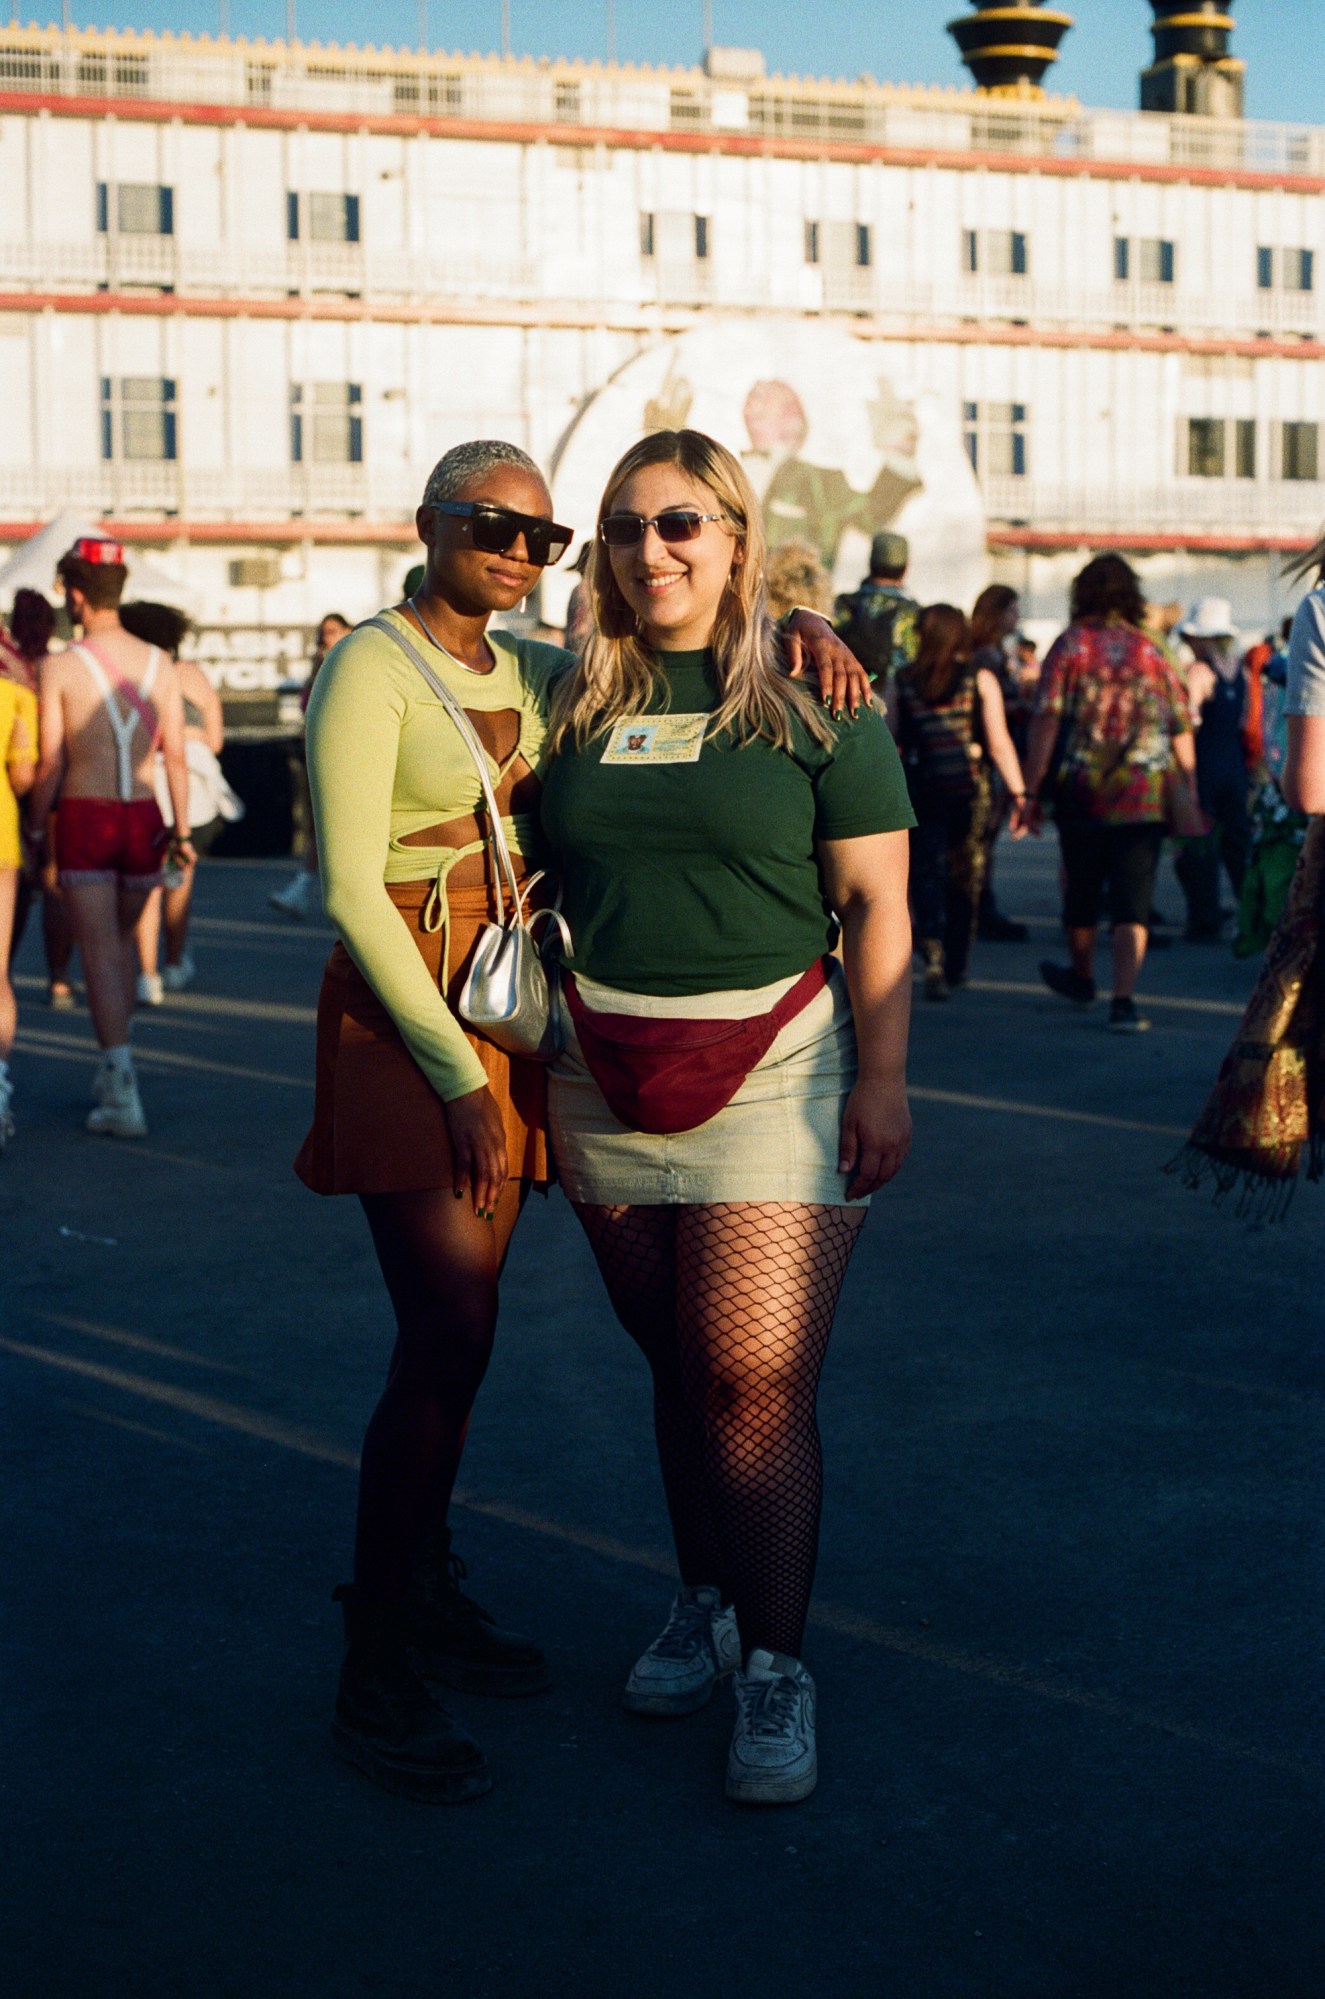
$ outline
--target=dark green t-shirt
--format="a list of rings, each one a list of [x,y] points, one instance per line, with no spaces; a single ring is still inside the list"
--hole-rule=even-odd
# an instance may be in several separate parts
[[[838,926],[823,893],[814,844],[909,828],[914,822],[900,760],[885,723],[872,709],[834,726],[834,743],[825,748],[797,725],[795,750],[786,753],[763,741],[736,746],[727,735],[693,754],[700,724],[685,719],[710,714],[719,703],[711,662],[705,653],[664,653],[667,690],[646,718],[619,724],[582,750],[564,749],[547,767],[542,798],[543,824],[564,885],[564,911],[574,943],[572,968],[611,986],[665,997],[758,987],[801,973],[836,942]]]

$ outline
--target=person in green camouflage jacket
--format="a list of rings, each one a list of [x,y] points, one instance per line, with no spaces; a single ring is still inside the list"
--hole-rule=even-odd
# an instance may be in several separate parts
[[[874,535],[871,546],[870,573],[856,591],[837,597],[832,625],[873,679],[881,702],[894,675],[915,660],[919,642],[918,625],[920,605],[901,588],[909,558],[907,538],[890,531]]]

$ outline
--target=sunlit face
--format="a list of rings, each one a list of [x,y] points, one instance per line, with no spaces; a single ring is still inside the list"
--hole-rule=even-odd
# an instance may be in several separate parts
[[[328,616],[323,619],[318,627],[316,647],[319,658],[325,657],[326,653],[351,629],[347,622],[337,616]]]
[[[635,547],[609,550],[612,574],[624,600],[638,620],[642,638],[662,650],[698,650],[708,644],[721,602],[742,552],[736,532],[725,520],[703,522],[696,540],[666,544],[651,525]],[[700,514],[722,514],[723,508],[715,493],[672,464],[658,464],[640,468],[614,492],[609,510],[613,513],[634,513],[647,520],[671,508],[684,508]]]
[[[491,554],[475,548],[467,519],[440,514],[425,505],[417,511],[417,527],[428,553],[426,587],[445,599],[464,615],[484,615],[512,609],[528,596],[544,572],[542,567],[529,561],[523,536],[518,536],[509,550]],[[469,482],[455,497],[462,501],[484,501],[532,516],[553,519],[551,496],[544,480],[516,465],[501,465]]]

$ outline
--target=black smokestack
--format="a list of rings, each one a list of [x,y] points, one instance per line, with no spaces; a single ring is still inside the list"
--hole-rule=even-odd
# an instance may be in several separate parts
[[[1073,23],[1071,15],[1043,7],[1042,0],[974,0],[975,13],[948,23],[948,31],[957,42],[963,61],[982,90],[1017,95],[1040,94],[1041,79],[1057,57],[1058,46]]]
[[[1213,117],[1240,118],[1243,112],[1244,64],[1230,54],[1230,38],[1236,23],[1220,0],[1149,0],[1155,17],[1152,32],[1156,59],[1141,75],[1140,102],[1143,110]]]

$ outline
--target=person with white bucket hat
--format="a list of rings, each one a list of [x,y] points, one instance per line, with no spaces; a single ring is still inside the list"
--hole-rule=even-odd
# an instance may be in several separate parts
[[[1229,600],[1216,595],[1200,598],[1176,629],[1196,656],[1187,678],[1196,737],[1197,780],[1200,805],[1213,824],[1209,835],[1182,843],[1174,867],[1189,904],[1185,936],[1189,942],[1218,942],[1221,936],[1220,869],[1226,870],[1236,898],[1240,893],[1250,851],[1249,774],[1243,735],[1247,701],[1247,678],[1242,663]]]

